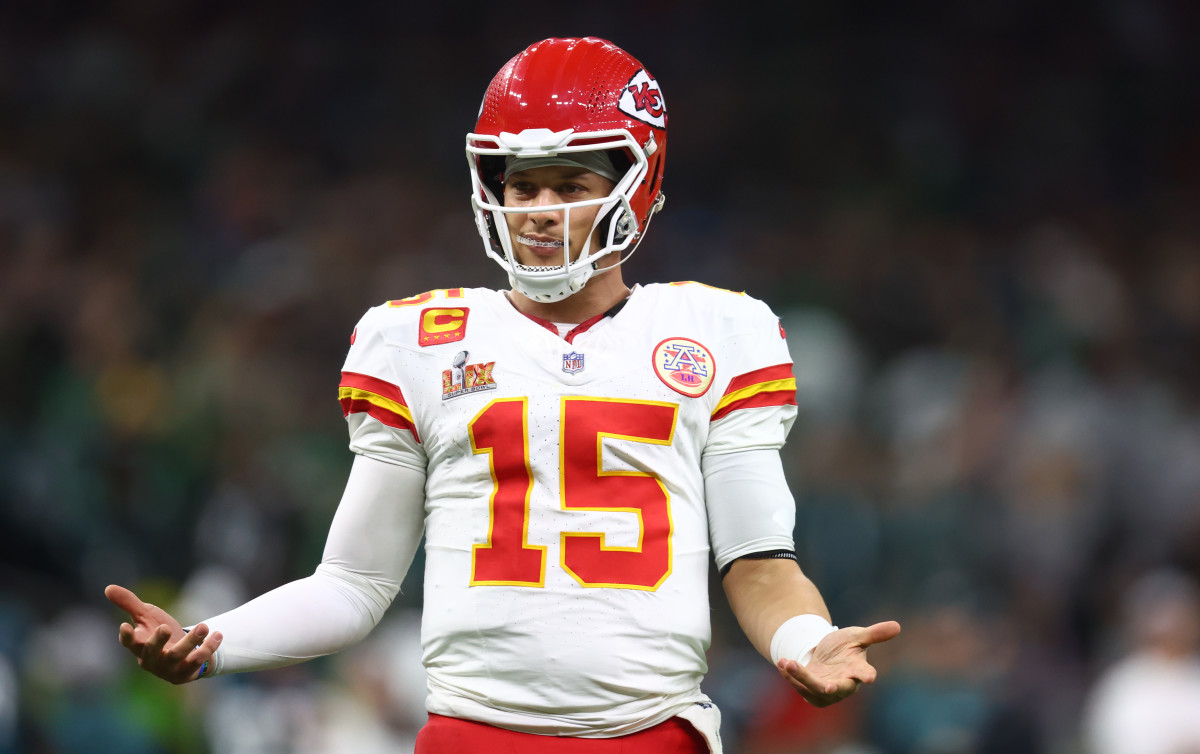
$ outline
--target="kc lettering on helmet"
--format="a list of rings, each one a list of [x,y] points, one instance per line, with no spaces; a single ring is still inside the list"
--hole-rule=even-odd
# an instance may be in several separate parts
[[[624,87],[617,107],[627,115],[658,128],[665,128],[665,104],[659,84],[643,69],[639,69]]]
[[[635,109],[639,111],[645,110],[652,116],[660,116],[664,111],[661,101],[661,92],[652,88],[648,82],[642,82],[639,89],[636,85],[628,87],[627,91],[633,96]]]

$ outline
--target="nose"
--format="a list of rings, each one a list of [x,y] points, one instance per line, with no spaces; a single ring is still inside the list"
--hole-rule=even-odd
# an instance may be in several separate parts
[[[548,187],[542,187],[531,202],[531,206],[538,207],[550,206],[561,203],[558,194]],[[528,213],[529,219],[539,225],[551,224],[562,220],[562,210],[553,211],[540,211]]]

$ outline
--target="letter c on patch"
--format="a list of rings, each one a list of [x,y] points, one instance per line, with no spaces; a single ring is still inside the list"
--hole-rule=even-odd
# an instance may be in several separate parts
[[[460,341],[465,337],[466,325],[469,312],[469,308],[428,308],[421,311],[420,320],[419,345],[424,346]]]

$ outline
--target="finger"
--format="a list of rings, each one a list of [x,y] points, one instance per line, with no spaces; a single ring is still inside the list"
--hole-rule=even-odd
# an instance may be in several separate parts
[[[134,645],[134,626],[128,623],[122,623],[119,629],[119,640],[122,645],[136,652]]]
[[[823,692],[820,688],[823,684],[817,684],[817,689],[800,680],[790,672],[790,667],[786,661],[780,664],[784,667],[779,667],[779,671],[793,688],[797,692],[810,704],[819,708],[826,707],[838,701],[839,697],[832,694]],[[825,688],[833,688],[829,686]]]
[[[840,683],[842,679],[851,679],[858,683],[873,684],[877,677],[877,670],[867,661],[865,651],[859,650],[856,656],[848,658],[833,669],[837,677],[837,682]]]
[[[164,646],[170,637],[170,628],[164,624],[156,628],[151,636],[145,643],[142,649],[141,654],[142,659],[155,659],[162,654]]]
[[[877,672],[873,666],[867,665],[866,670],[856,675],[856,680],[863,684],[873,684],[877,678]]]
[[[210,661],[223,640],[223,636],[218,632],[214,632],[200,645],[198,646],[187,656],[186,661],[191,667],[191,672],[198,672],[200,668],[205,662]]]
[[[205,660],[210,659],[222,642],[224,636],[219,632],[212,632],[200,647],[194,651],[206,654]]]
[[[856,693],[860,685],[859,681],[853,678],[848,678],[840,680],[836,685],[836,690],[833,694],[839,699],[845,698]]]
[[[866,627],[856,627],[851,630],[857,644],[864,647],[884,642],[894,638],[902,631],[899,623],[895,621],[886,621]]]
[[[796,691],[811,702],[816,703],[816,700],[822,696],[794,677],[786,668],[781,665],[777,669],[778,671],[789,684]]]
[[[104,594],[109,601],[132,616],[136,620],[146,609],[146,605],[130,590],[118,585],[113,584],[106,587]]]
[[[169,674],[162,676],[176,685],[197,680],[204,664],[212,659],[223,638],[219,633],[214,632],[201,645],[197,646],[184,658],[175,664]]]
[[[819,678],[799,663],[785,658],[780,660],[778,667],[789,679],[794,681],[812,693],[824,695],[835,693],[837,689],[837,684]]]
[[[208,633],[208,628],[203,623],[195,627],[192,631],[185,633],[165,651],[166,657],[174,661],[180,661],[187,657],[193,650],[202,645]]]

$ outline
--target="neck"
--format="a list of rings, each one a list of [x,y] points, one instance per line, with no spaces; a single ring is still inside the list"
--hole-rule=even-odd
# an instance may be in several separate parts
[[[520,312],[553,322],[568,324],[578,324],[607,311],[628,296],[630,291],[623,281],[619,267],[606,272],[598,271],[587,283],[582,290],[562,300],[550,303],[537,302],[514,290],[509,293],[510,300]]]

